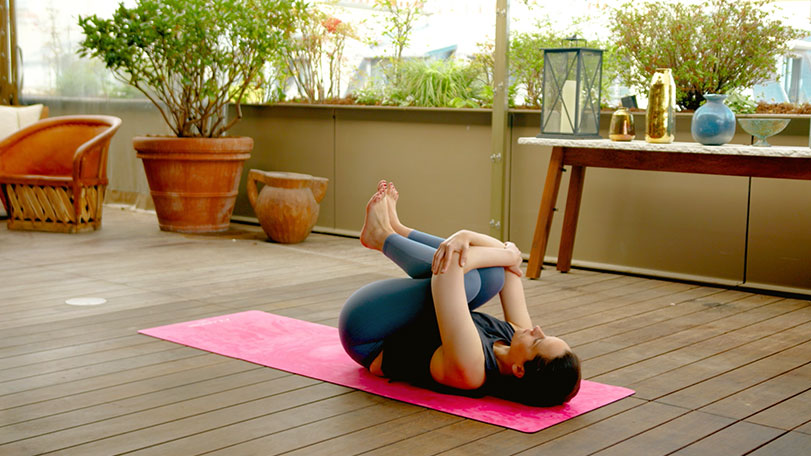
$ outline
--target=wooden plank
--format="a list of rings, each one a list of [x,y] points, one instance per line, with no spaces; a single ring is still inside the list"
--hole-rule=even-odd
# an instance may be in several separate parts
[[[584,359],[584,374],[599,381],[636,387],[639,394],[532,434],[517,433],[134,334],[138,329],[257,308],[334,326],[346,296],[367,282],[405,275],[384,256],[359,246],[357,240],[316,234],[303,244],[288,246],[263,242],[259,227],[235,228],[225,235],[189,236],[158,231],[152,215],[113,211],[103,230],[78,237],[6,231],[1,225],[0,277],[11,280],[0,306],[0,417],[0,454],[33,454],[50,451],[65,454],[107,454],[130,451],[145,454],[194,454],[217,450],[224,454],[293,452],[298,454],[417,453],[468,455],[515,454],[585,454],[649,448],[649,453],[722,449],[740,453],[759,447],[779,449],[781,432],[811,436],[808,379],[811,304],[805,301],[718,288],[575,269],[565,275],[550,269],[541,281],[524,280],[530,314],[549,333],[563,336]],[[65,294],[93,289],[106,291],[109,305],[95,308],[73,308],[63,304]],[[666,394],[696,411],[650,400]],[[500,306],[496,299],[481,308],[500,316]],[[707,425],[706,419],[731,425]],[[53,287],[34,286],[48,281]]]
[[[146,328],[224,314],[223,307],[204,305],[193,301],[169,303],[167,307],[159,307],[143,309],[139,312],[118,312],[116,316],[97,321],[87,317],[74,321],[64,322],[48,331],[39,331],[35,328],[27,328],[31,331],[21,331],[19,335],[0,340],[0,357],[14,356],[69,345],[103,340],[124,334],[135,334],[137,330]]]
[[[811,421],[811,391],[807,390],[802,393],[791,397],[777,404],[750,417],[746,418],[746,421],[754,423],[786,430],[790,430],[805,425],[804,432],[808,433],[808,428],[807,424]],[[805,376],[806,386],[811,385],[811,378]]]
[[[811,328],[811,323],[803,328],[805,335],[796,335],[797,339],[783,338],[784,344],[775,348],[776,353],[760,358],[756,358],[751,362],[740,367],[733,368],[721,374],[659,398],[661,402],[689,408],[696,409],[713,402],[765,381],[801,366],[811,358],[811,341],[797,345],[791,344],[801,337],[806,338]],[[756,347],[751,347],[751,351],[758,354]]]
[[[700,287],[676,293],[670,294],[609,310],[597,312],[567,323],[566,331],[558,331],[559,334],[566,334],[570,344],[578,345],[599,338],[618,334],[666,320],[681,313],[691,312],[697,305],[697,300],[720,293],[719,289]]]
[[[787,301],[783,300],[731,318],[740,318],[744,320],[743,326],[699,342],[681,346],[656,357],[639,361],[631,365],[618,368],[605,374],[596,376],[593,380],[611,383],[628,379],[639,382],[692,363],[699,363],[704,359],[735,348],[755,340],[761,339],[779,331],[804,323],[807,319],[802,318],[805,311],[803,305],[796,301]]]
[[[0,427],[0,443],[7,443],[63,430],[87,424],[103,422],[110,419],[181,401],[203,397],[212,393],[266,382],[288,375],[279,371],[257,367],[244,362],[232,361],[231,363],[219,364],[203,369],[186,370],[178,374],[158,377],[76,395],[84,398],[84,404],[79,404],[73,399],[68,406],[61,401],[48,401],[51,407],[43,414],[42,402],[26,407],[20,407],[13,410],[14,419],[20,422],[17,424]],[[53,415],[47,415],[56,411],[60,413]],[[140,388],[143,394],[137,394]]]
[[[646,431],[657,427],[687,413],[684,409],[654,402],[648,402],[640,406],[598,422],[588,427],[571,432],[557,438],[516,454],[522,455],[541,454],[558,454],[562,455],[571,454],[591,454],[633,437]]]
[[[195,365],[205,361],[197,358],[211,357],[216,356],[189,349],[190,350],[175,350],[163,353],[173,356],[163,356],[158,360],[153,359],[153,364],[138,366],[134,366],[104,375],[80,379],[69,382],[60,382],[44,387],[16,394],[6,394],[0,395],[0,410],[12,408],[48,400],[67,397],[80,392],[84,392],[128,383],[139,379],[148,378],[168,372],[187,369],[189,365]]]
[[[15,420],[30,421],[67,413],[78,409],[113,403],[146,394],[172,388],[179,385],[187,385],[259,368],[240,361],[222,357],[208,356],[199,356],[180,363],[171,363],[172,369],[165,369],[152,377],[136,378],[133,381],[91,390],[75,390],[71,394],[15,407],[14,412]],[[8,424],[14,424],[15,421],[9,420]]]
[[[411,456],[432,455],[442,451],[452,449],[472,440],[477,440],[501,431],[501,427],[470,420],[465,420],[440,427],[418,435],[400,440],[384,447],[373,450],[368,454],[379,456],[407,454]]]
[[[162,455],[177,452],[181,453],[210,451],[212,441],[216,443],[217,450],[207,454],[218,455],[253,454],[271,455],[282,454],[298,449],[306,448],[325,440],[364,429],[379,423],[388,423],[402,417],[420,413],[420,408],[413,405],[390,401],[360,392],[355,392],[343,397],[304,406],[259,418],[247,423],[240,423],[238,431],[232,427],[223,427],[202,435],[200,439],[196,436],[134,454],[143,455]]]
[[[698,343],[742,327],[758,316],[752,312],[770,301],[776,302],[779,298],[764,299],[760,296],[755,296],[750,299],[739,300],[720,307],[705,308],[661,322],[635,329],[578,346],[578,355],[583,359],[588,359],[588,376],[595,376],[673,351],[690,344]]]
[[[325,456],[355,454],[359,454],[382,448],[402,440],[429,432],[437,428],[444,427],[462,420],[462,418],[444,413],[427,409],[389,421],[376,423],[374,425],[353,431],[341,429],[341,435],[285,453],[291,456]]]
[[[787,372],[701,408],[705,412],[738,419],[742,419],[755,415],[749,421],[786,430],[790,430],[806,420],[800,417],[811,417],[811,368],[811,364],[806,364],[798,368]],[[803,407],[803,398],[806,402]],[[801,421],[797,422],[799,416]],[[768,409],[768,413],[763,410]]]
[[[29,379],[33,377],[56,373],[64,380],[72,379],[72,372],[79,369],[86,370],[91,366],[107,362],[131,359],[137,357],[158,353],[172,349],[164,343],[157,341],[150,341],[139,338],[130,342],[127,346],[58,359],[53,361],[36,363],[0,370],[0,384],[14,380]]]
[[[736,455],[744,455],[781,435],[782,431],[772,428],[744,422],[738,422],[734,424],[693,443],[672,454],[678,456]]]
[[[508,430],[503,430],[483,438],[474,440],[439,454],[446,456],[490,456],[496,454],[514,454],[553,440],[577,430],[583,429],[632,409],[646,403],[633,397],[629,397],[589,412],[540,431],[531,434]]]
[[[631,438],[618,443],[594,454],[602,456],[619,455],[623,456],[636,454],[655,455],[666,455],[684,446],[714,433],[732,424],[735,420],[701,412],[690,412],[664,424],[650,429]]]
[[[105,420],[103,427],[93,423],[46,434],[0,446],[0,452],[7,451],[11,454],[35,454],[47,452],[84,455],[120,453],[137,449],[165,441],[163,429],[176,429],[181,425],[186,425],[185,432],[192,434],[208,429],[205,422],[212,416],[205,416],[206,411],[218,416],[227,415],[238,421],[309,402],[346,393],[347,389],[296,376],[285,376],[267,382],[213,393],[202,397],[163,405],[142,411]]]
[[[808,453],[808,449],[811,448],[811,435],[797,432],[789,432],[770,442],[749,454],[751,456],[794,456]]]
[[[744,330],[731,335],[727,334],[674,352],[670,356],[656,357],[652,363],[643,367],[639,364],[634,367],[644,373],[629,386],[636,389],[638,397],[653,399],[681,390],[702,381],[796,345],[803,338],[807,339],[807,330],[803,324],[785,331],[775,328],[776,334],[756,339],[750,338]],[[754,330],[764,328],[765,324]],[[790,324],[794,322],[788,321],[783,324]]]
[[[566,147],[564,164],[610,168],[705,174],[709,174],[797,179],[811,179],[811,159],[800,157],[772,157],[745,155],[731,155],[679,152],[664,152],[633,150],[598,149]]]

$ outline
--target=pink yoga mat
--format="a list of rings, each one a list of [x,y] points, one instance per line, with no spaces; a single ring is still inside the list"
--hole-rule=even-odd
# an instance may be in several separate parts
[[[474,398],[443,394],[374,376],[353,361],[343,350],[336,328],[257,311],[249,311],[143,330],[140,333],[192,347],[383,396],[464,417],[525,432],[535,432],[633,394],[633,390],[583,380],[578,396],[565,405],[548,408],[536,408],[492,397]]]

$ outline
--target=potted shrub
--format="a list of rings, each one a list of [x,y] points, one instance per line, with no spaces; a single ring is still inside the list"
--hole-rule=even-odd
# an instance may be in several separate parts
[[[629,3],[614,11],[612,29],[619,56],[627,63],[629,69],[621,74],[624,83],[646,94],[652,75],[657,68],[670,68],[676,85],[678,105],[685,109],[696,110],[704,100],[704,94],[725,94],[736,89],[750,87],[771,77],[776,70],[775,57],[787,53],[789,41],[803,37],[807,32],[793,28],[776,19],[771,19],[767,8],[774,0],[712,0],[702,7],[674,2],[666,3],[659,2]]]
[[[78,18],[84,35],[78,54],[101,59],[117,78],[139,90],[156,106],[175,136],[171,137],[150,136],[133,138],[133,145],[143,161],[161,230],[183,232],[213,232],[227,230],[232,212],[243,165],[253,148],[253,138],[224,136],[241,117],[240,102],[248,90],[261,84],[263,64],[286,45],[294,19],[294,9],[302,6],[297,0],[138,0],[134,7],[128,8],[121,4],[109,20],[94,15]],[[235,103],[236,117],[227,118],[228,103]]]

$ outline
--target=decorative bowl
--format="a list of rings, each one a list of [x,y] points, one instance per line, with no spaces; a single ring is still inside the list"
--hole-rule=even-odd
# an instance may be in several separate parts
[[[779,133],[788,125],[791,119],[777,118],[738,118],[738,122],[745,131],[757,139],[752,146],[763,147],[768,147],[772,146],[765,139]]]

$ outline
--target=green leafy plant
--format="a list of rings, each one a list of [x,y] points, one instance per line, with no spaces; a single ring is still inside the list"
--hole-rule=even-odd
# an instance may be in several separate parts
[[[426,0],[399,1],[397,0],[375,0],[374,8],[388,13],[385,19],[385,25],[382,35],[390,39],[393,47],[393,52],[392,56],[395,61],[401,61],[403,51],[407,46],[410,40],[410,36],[416,21],[422,14]]]
[[[738,91],[730,93],[724,103],[736,114],[753,114],[757,112],[757,103],[750,97]]]
[[[391,91],[388,97],[391,103],[398,104],[402,106],[414,106],[472,108],[482,106],[485,93],[484,86],[478,78],[478,72],[469,65],[452,60],[438,60],[434,61],[414,60],[402,61],[401,78],[398,83],[391,86]]]
[[[291,41],[291,45],[285,49],[285,62],[288,74],[292,75],[300,95],[309,102],[315,103],[339,97],[341,92],[341,74],[344,61],[343,54],[347,39],[356,38],[355,31],[351,25],[319,9],[313,5],[305,5],[302,9],[296,11],[296,21],[294,25],[297,32]]]
[[[640,5],[629,3],[617,8],[613,15],[612,30],[619,55],[628,64],[629,70],[620,74],[624,83],[643,92],[647,91],[650,78],[657,68],[671,68],[677,89],[677,102],[682,108],[693,109],[699,107],[705,93],[727,93],[737,88],[746,88],[773,77],[776,57],[788,51],[788,41],[802,37],[807,33],[769,18],[768,7],[773,0],[710,0],[702,7],[672,2],[644,3]]]
[[[79,52],[80,56],[99,58],[122,81],[136,88],[155,104],[168,125],[177,137],[218,137],[228,131],[241,117],[240,103],[248,90],[260,84],[263,65],[268,57],[286,46],[294,18],[294,7],[301,8],[303,4],[297,0],[139,0],[134,7],[128,8],[121,3],[110,20],[93,15],[79,18],[79,25],[85,34]],[[226,115],[227,103],[234,101],[237,116],[229,120]]]
[[[616,79],[621,65],[616,54],[616,46],[597,40],[580,40],[576,43],[569,43],[567,37],[582,36],[581,29],[586,20],[582,17],[565,30],[555,30],[550,18],[543,18],[536,21],[534,32],[514,32],[510,37],[509,61],[510,85],[510,104],[514,103],[514,97],[519,91],[523,91],[525,105],[537,108],[541,107],[544,59],[544,49],[566,47],[573,44],[584,47],[603,50],[602,79],[601,91],[605,99],[610,86]],[[472,60],[480,64],[486,81],[492,88],[492,76],[494,61],[493,51],[494,47],[492,43],[479,43],[479,52],[473,55]]]

